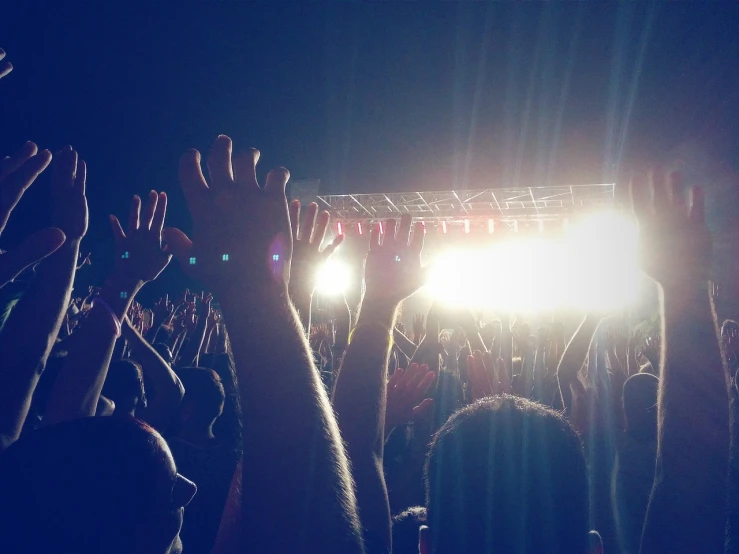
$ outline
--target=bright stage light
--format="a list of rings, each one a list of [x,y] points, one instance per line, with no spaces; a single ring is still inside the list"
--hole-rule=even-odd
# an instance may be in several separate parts
[[[639,274],[636,261],[638,242],[638,230],[632,220],[616,212],[602,212],[572,222],[561,237],[548,238],[544,235],[529,237],[517,235],[513,238],[488,247],[474,250],[451,250],[440,255],[433,265],[429,290],[432,295],[447,303],[516,312],[545,311],[562,308],[583,310],[608,311],[622,308],[634,303],[638,295]]]
[[[351,282],[351,272],[348,265],[338,260],[329,259],[318,270],[316,277],[316,290],[319,294],[327,296],[342,294],[347,290]]]

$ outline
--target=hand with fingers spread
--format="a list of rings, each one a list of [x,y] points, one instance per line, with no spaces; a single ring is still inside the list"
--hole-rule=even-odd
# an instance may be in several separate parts
[[[166,212],[167,194],[151,191],[142,213],[141,208],[141,198],[134,196],[130,207],[127,231],[124,232],[116,216],[110,215],[110,221],[115,240],[116,250],[114,276],[118,282],[138,289],[146,283],[155,279],[169,263],[171,255],[162,248],[162,231]]]
[[[11,62],[3,61],[6,55],[6,52],[0,48],[0,78],[4,77],[10,73],[13,69]]]
[[[245,280],[252,283],[277,283],[283,286],[288,283],[292,250],[292,238],[285,189],[290,173],[284,168],[273,169],[267,176],[264,186],[260,186],[256,178],[256,167],[260,154],[257,149],[249,149],[232,157],[232,139],[220,134],[211,149],[207,162],[210,183],[202,174],[200,153],[196,150],[187,151],[181,158],[179,172],[181,184],[193,219],[193,231],[191,239],[178,229],[166,228],[164,237],[169,252],[176,256],[187,273],[210,286],[216,292],[233,287],[243,287]]]
[[[414,418],[424,415],[433,405],[433,399],[426,396],[434,383],[436,376],[435,372],[429,370],[428,366],[415,363],[411,363],[405,371],[401,368],[396,369],[388,381],[385,422],[385,435],[387,436],[394,427],[408,423]]]
[[[289,207],[289,213],[293,246],[293,251],[289,277],[289,296],[298,311],[305,329],[310,329],[310,312],[312,296],[316,285],[316,275],[319,268],[331,255],[343,240],[343,235],[338,235],[325,249],[321,250],[321,245],[325,237],[330,219],[330,214],[326,210],[318,214],[318,207],[316,203],[310,203],[301,221],[300,214],[301,206],[299,200],[293,200]]]
[[[175,305],[169,300],[169,295],[165,293],[165,296],[159,299],[154,306],[153,311],[155,324],[160,325],[166,321],[174,312]]]
[[[0,162],[0,234],[4,230],[12,211],[20,200],[26,190],[49,164],[52,158],[51,154],[47,149],[40,152],[33,142],[27,142],[15,155],[4,157]],[[66,237],[62,229],[48,228],[29,236],[17,247],[0,255],[0,287],[11,281],[25,269],[54,252],[64,243]]]
[[[293,200],[289,207],[289,211],[293,248],[289,287],[291,297],[299,295],[312,295],[314,290],[316,273],[321,264],[325,262],[343,241],[344,235],[338,235],[325,249],[321,249],[330,220],[330,215],[326,210],[318,214],[318,207],[316,203],[309,204],[301,221],[301,205],[299,200]]]
[[[405,213],[397,226],[395,220],[387,220],[383,226],[376,225],[371,232],[369,251],[365,266],[365,276],[366,296],[374,300],[394,305],[398,304],[403,300],[417,291],[426,281],[427,268],[421,267],[421,256],[425,235],[425,227],[421,221],[412,226],[412,217]]]

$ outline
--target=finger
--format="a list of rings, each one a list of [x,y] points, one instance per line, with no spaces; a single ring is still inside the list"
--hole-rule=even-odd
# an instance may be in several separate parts
[[[72,147],[68,146],[60,151],[54,161],[52,177],[52,187],[57,190],[63,190],[72,189],[74,186],[76,175],[78,156],[76,152],[70,149]]]
[[[201,155],[199,151],[195,149],[190,149],[181,156],[179,164],[179,169],[178,173],[181,186],[191,213],[196,210],[204,193],[208,191],[209,188],[203,175],[201,164]]]
[[[16,171],[10,175],[0,183],[0,232],[3,230],[13,209],[20,199],[27,188],[34,182],[36,178],[49,164],[51,160],[51,153],[47,150],[43,150],[28,160]]]
[[[86,193],[86,163],[83,159],[79,159],[77,165],[77,169],[74,184],[74,189],[80,194],[84,196]]]
[[[292,236],[294,241],[298,239],[298,231],[301,205],[299,200],[296,199],[290,202],[288,209],[288,213],[290,221],[291,231]]]
[[[326,247],[323,253],[327,257],[331,256],[332,253],[342,244],[344,239],[344,235],[337,235],[334,239],[331,244]]]
[[[437,374],[433,371],[427,371],[417,386],[416,389],[418,396],[422,397],[422,396],[426,395],[431,386],[434,382]]]
[[[652,203],[649,197],[649,186],[642,176],[633,176],[630,182],[630,193],[632,208],[634,214],[638,221],[643,222],[652,214]]]
[[[126,236],[117,217],[115,215],[111,214],[109,218],[110,223],[116,245],[120,245]]]
[[[417,390],[420,384],[423,380],[429,371],[428,366],[424,364],[418,366],[412,378],[407,385],[410,392]]]
[[[388,381],[387,388],[389,391],[395,388],[402,377],[404,372],[402,368],[398,367],[395,370]]]
[[[315,225],[318,208],[317,203],[312,202],[308,206],[300,224],[299,233],[299,239],[302,241],[311,242],[311,239]]]
[[[376,248],[380,245],[381,232],[380,223],[378,223],[374,225],[373,224],[370,234],[369,250],[371,251]]]
[[[128,235],[133,234],[139,227],[139,216],[141,204],[141,200],[138,195],[134,195],[130,206],[127,231]]]
[[[699,186],[693,186],[691,189],[691,201],[689,217],[692,223],[704,225],[705,221],[705,198],[703,188]]]
[[[265,181],[264,191],[278,195],[285,196],[285,188],[290,177],[290,173],[285,167],[278,167],[280,168],[273,169],[269,172]]]
[[[5,156],[0,162],[0,181],[8,175],[16,170],[32,157],[36,155],[38,151],[38,147],[35,143],[28,141],[14,154],[11,156]]]
[[[64,242],[66,237],[60,229],[54,228],[48,228],[37,232],[27,238],[18,246],[12,250],[0,256],[0,286],[5,285],[20,274],[24,270],[57,250]]]
[[[406,389],[409,385],[409,383],[413,381],[419,369],[419,364],[415,363],[411,363],[407,368],[398,385],[398,387],[402,389]]]
[[[13,69],[12,63],[8,62],[2,62],[4,63],[0,63],[0,78],[4,77],[10,73]]]
[[[240,185],[249,186],[256,188],[258,185],[256,174],[256,169],[260,156],[260,151],[254,148],[249,148],[235,156],[233,162],[234,181]]]
[[[396,237],[396,241],[399,245],[403,246],[407,246],[409,243],[412,221],[412,217],[408,214],[404,214],[401,218]]]
[[[167,253],[172,254],[182,262],[185,258],[189,258],[190,253],[192,250],[192,242],[184,232],[176,228],[165,228],[162,233],[162,237],[165,244],[163,250]]]
[[[156,210],[154,214],[151,226],[151,230],[156,232],[159,237],[162,231],[166,215],[168,197],[164,191],[158,194],[158,201],[156,205]]]
[[[214,142],[210,150],[207,161],[208,170],[212,186],[216,187],[230,184],[234,182],[231,162],[232,148],[232,142],[229,136],[223,135],[219,135]]]
[[[140,224],[140,228],[147,231],[150,230],[158,202],[158,195],[156,191],[152,190],[149,194],[145,205],[141,215],[142,215]]]
[[[323,243],[330,220],[330,214],[326,211],[322,211],[318,216],[311,240],[312,243],[319,247]]]
[[[424,415],[430,410],[434,403],[434,399],[430,398],[425,398],[418,406],[414,407],[412,412],[414,417],[418,417]]]
[[[413,234],[410,243],[410,247],[412,251],[420,253],[422,250],[424,245],[426,229],[425,231],[425,224],[422,222],[416,222],[413,226]]]
[[[662,214],[667,212],[669,206],[667,182],[665,178],[665,171],[660,167],[656,167],[650,171],[650,185],[655,213]]]
[[[680,172],[676,171],[672,171],[669,175],[667,180],[668,184],[668,198],[674,212],[683,216],[687,215],[684,184],[684,181]]]

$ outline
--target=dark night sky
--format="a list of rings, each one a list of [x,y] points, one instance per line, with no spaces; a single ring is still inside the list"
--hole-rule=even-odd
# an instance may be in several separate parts
[[[176,180],[177,156],[190,146],[205,150],[218,133],[230,134],[237,148],[257,145],[262,151],[262,174],[275,164],[290,167],[294,179],[321,178],[324,192],[418,190],[612,181],[651,161],[662,159],[686,143],[694,144],[732,173],[739,167],[739,5],[719,2],[666,4],[504,3],[340,3],[311,5],[241,1],[190,4],[101,2],[20,3],[21,7],[0,11],[0,42],[16,70],[0,84],[0,152],[10,152],[29,138],[52,150],[70,142],[89,163],[88,194],[92,211],[88,248],[102,251],[108,239],[107,213],[124,213],[130,194],[156,188],[171,193],[171,223],[187,225],[187,215]],[[25,198],[3,241],[12,243],[23,229],[40,224],[35,201],[45,203],[43,178]]]

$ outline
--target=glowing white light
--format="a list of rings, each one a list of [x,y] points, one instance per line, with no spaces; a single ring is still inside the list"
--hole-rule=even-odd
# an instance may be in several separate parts
[[[632,220],[617,212],[601,212],[571,223],[562,236],[549,238],[545,234],[532,237],[518,236],[483,249],[447,251],[439,256],[432,269],[429,292],[446,303],[517,312],[545,311],[564,308],[605,312],[626,307],[634,303],[638,295],[639,274],[637,264],[638,229]]]
[[[337,260],[330,259],[318,269],[316,277],[316,290],[319,294],[329,296],[344,293],[348,288],[351,282],[351,272],[348,265]]]

